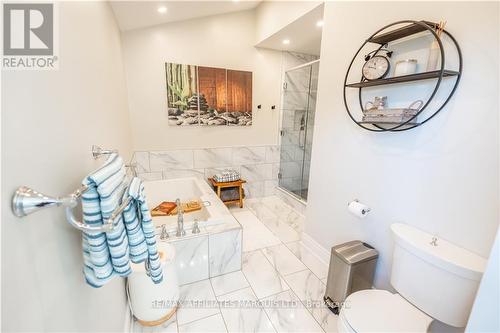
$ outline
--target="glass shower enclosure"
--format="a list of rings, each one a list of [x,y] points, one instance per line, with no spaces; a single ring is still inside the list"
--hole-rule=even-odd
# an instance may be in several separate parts
[[[283,87],[282,117],[280,134],[281,138],[280,151],[280,165],[278,177],[278,183],[280,188],[288,192],[302,200],[307,202],[311,156],[317,89],[319,66],[319,59],[290,69],[285,72]]]

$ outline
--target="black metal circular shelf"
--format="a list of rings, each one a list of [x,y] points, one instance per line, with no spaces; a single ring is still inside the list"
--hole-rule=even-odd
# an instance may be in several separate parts
[[[373,132],[398,132],[412,129],[422,125],[427,122],[440,112],[447,104],[456,91],[462,74],[463,62],[461,51],[456,39],[447,31],[443,29],[443,33],[449,37],[455,46],[458,54],[459,62],[458,72],[445,70],[445,54],[443,45],[441,39],[437,34],[431,25],[436,26],[436,24],[423,21],[405,20],[392,23],[383,27],[370,36],[360,47],[352,59],[347,70],[344,81],[343,99],[349,117],[360,127]],[[382,83],[370,84],[370,81],[363,81],[363,77],[358,84],[348,84],[347,81],[353,64],[356,59],[366,44],[371,43],[377,43],[381,46],[374,52],[374,56],[386,45],[391,41],[399,39],[400,37],[393,39],[387,36],[389,33],[384,34],[377,37],[378,34],[390,27],[407,23],[411,25],[393,31],[392,34],[396,34],[407,28],[407,36],[423,31],[427,31],[431,33],[437,42],[440,50],[441,67],[439,70],[422,73],[425,75],[416,75],[414,79],[398,80],[398,77],[387,79],[380,79]],[[431,78],[437,78],[436,84],[432,93],[428,99],[415,115],[407,120],[389,128],[379,126],[382,124],[370,123],[374,128],[366,126],[363,122],[356,120],[352,114],[347,102],[346,91],[347,88],[358,88],[358,98],[361,109],[363,110],[362,94],[363,84],[371,86],[407,82],[412,82]],[[422,121],[417,123],[413,122],[429,105],[436,95],[444,77],[449,77],[456,76],[455,84],[446,99],[432,114]],[[382,81],[388,81],[384,84]],[[387,40],[384,40],[384,35]]]

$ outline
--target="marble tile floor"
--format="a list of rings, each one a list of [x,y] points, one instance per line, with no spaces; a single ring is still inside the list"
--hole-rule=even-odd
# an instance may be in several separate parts
[[[143,327],[135,321],[132,324],[132,332],[153,332],[157,333],[176,332],[317,332],[336,332],[336,316],[325,307],[322,301],[326,286],[327,266],[306,248],[300,240],[305,218],[276,196],[256,199],[246,199],[244,208],[230,208],[231,212],[243,227],[243,246],[242,270],[186,285],[180,286],[181,300],[186,304],[197,304],[193,307],[181,306],[176,315],[167,322],[158,327]]]

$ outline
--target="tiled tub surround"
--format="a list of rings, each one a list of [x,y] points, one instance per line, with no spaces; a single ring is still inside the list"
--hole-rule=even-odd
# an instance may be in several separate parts
[[[198,234],[192,234],[191,228],[186,230],[186,236],[180,237],[175,237],[175,233],[171,234],[169,239],[165,240],[159,240],[160,228],[157,229],[157,239],[161,242],[169,242],[175,247],[176,253],[175,262],[179,283],[182,285],[202,280],[228,273],[240,270],[242,261],[242,227],[235,221],[233,223],[215,226],[204,227],[200,227],[201,232]]]
[[[210,203],[200,211],[184,214],[184,227],[187,235],[179,237],[175,236],[177,225],[177,216],[163,217],[153,217],[154,224],[157,229],[157,240],[171,243],[176,249],[175,263],[180,285],[198,281],[221,275],[241,269],[242,245],[242,227],[211,189],[203,180],[193,177],[175,179],[151,181],[145,181],[145,187],[151,208],[163,201],[173,201],[177,198],[186,201],[194,199]],[[163,225],[167,226],[169,238],[165,240],[160,240],[161,229]],[[192,234],[192,226],[195,218],[199,220],[200,233]]]
[[[135,151],[132,162],[136,163],[138,175],[145,180],[151,180],[170,179],[184,177],[194,177],[205,180],[214,175],[217,171],[227,168],[236,169],[247,182],[244,186],[247,198],[274,195],[277,184],[280,156],[279,146],[275,145],[262,146],[226,147],[220,148],[192,149],[157,151]]]

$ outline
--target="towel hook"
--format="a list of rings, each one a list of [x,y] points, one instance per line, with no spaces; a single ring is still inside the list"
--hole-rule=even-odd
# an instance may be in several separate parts
[[[103,155],[109,155],[113,153],[118,153],[118,150],[114,149],[108,150],[110,149],[103,149],[99,146],[95,145],[92,145],[92,155],[94,159],[97,159]]]
[[[118,153],[118,149],[104,149],[99,146],[95,145],[92,145],[92,154],[93,158],[97,160],[100,157],[105,155],[109,155],[114,153]],[[130,170],[132,175],[132,176],[137,177],[137,166],[138,166],[136,162],[133,162],[128,164],[124,164],[124,166]]]

